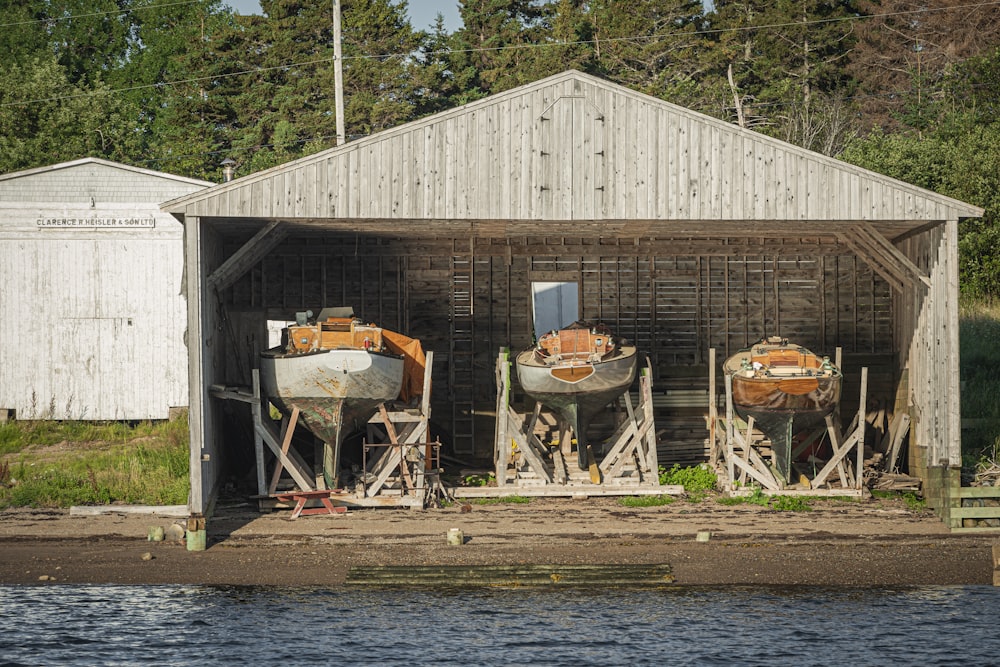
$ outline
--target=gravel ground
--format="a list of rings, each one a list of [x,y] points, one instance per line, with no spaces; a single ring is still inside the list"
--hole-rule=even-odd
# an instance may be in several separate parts
[[[671,567],[676,585],[757,585],[860,586],[992,584],[992,546],[1000,542],[1000,535],[952,534],[931,512],[910,510],[901,500],[811,500],[812,511],[780,512],[754,505],[723,506],[710,497],[696,504],[681,500],[662,507],[627,508],[610,498],[533,500],[528,504],[457,504],[447,508],[422,510],[367,509],[336,516],[303,516],[291,522],[288,510],[262,514],[244,502],[225,502],[208,522],[208,549],[191,553],[182,542],[148,542],[150,526],[168,526],[176,520],[162,517],[113,514],[91,517],[70,516],[68,510],[7,510],[0,512],[0,583],[26,584],[77,583],[282,585],[341,585],[349,580],[351,567],[434,565],[566,565],[665,564]],[[466,539],[461,546],[448,545],[446,536],[450,528],[460,528]],[[698,532],[711,532],[708,542],[697,542]]]

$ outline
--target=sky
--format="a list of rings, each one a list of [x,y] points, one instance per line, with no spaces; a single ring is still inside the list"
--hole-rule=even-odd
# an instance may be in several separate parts
[[[411,22],[415,29],[430,29],[433,25],[436,16],[439,12],[445,17],[444,25],[447,32],[453,32],[461,25],[457,0],[409,0],[408,5]],[[225,3],[241,14],[257,14],[261,12],[258,0],[225,0]]]

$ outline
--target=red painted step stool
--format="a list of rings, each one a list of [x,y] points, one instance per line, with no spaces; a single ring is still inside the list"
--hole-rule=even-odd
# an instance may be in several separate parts
[[[342,506],[334,506],[330,499],[332,491],[327,490],[297,491],[284,492],[273,495],[278,500],[284,502],[296,501],[296,505],[288,519],[293,520],[302,515],[328,514],[333,515],[347,513],[347,508]],[[304,509],[305,504],[311,499],[319,499],[324,506],[320,508]]]

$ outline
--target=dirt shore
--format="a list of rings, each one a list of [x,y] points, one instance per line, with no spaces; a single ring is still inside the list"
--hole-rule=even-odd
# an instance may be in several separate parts
[[[954,585],[992,583],[992,545],[1000,542],[1000,535],[954,535],[928,511],[912,511],[900,500],[812,501],[813,511],[781,512],[754,505],[723,506],[711,498],[698,503],[682,501],[654,508],[628,508],[609,498],[593,499],[537,499],[526,505],[456,505],[443,509],[415,510],[371,509],[335,516],[304,516],[290,522],[287,510],[262,515],[249,503],[225,503],[208,522],[208,548],[201,552],[189,552],[182,543],[147,541],[149,526],[167,526],[177,520],[162,517],[113,514],[94,517],[70,516],[68,510],[7,510],[0,513],[0,584],[81,583],[283,585],[341,585],[347,581],[351,567],[376,565],[669,564],[679,585],[735,585],[748,584],[832,586]],[[450,547],[445,537],[450,528],[462,529],[466,544]],[[698,531],[711,531],[709,542],[695,541]]]

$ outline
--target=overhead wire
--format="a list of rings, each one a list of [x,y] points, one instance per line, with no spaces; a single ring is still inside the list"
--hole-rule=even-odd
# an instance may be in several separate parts
[[[688,31],[681,31],[657,35],[630,36],[595,40],[557,41],[528,44],[511,44],[492,47],[473,47],[462,49],[444,49],[420,52],[425,57],[455,54],[495,52],[509,50],[563,47],[621,42],[637,42],[653,40],[721,34],[733,32],[760,31],[791,27],[805,27],[828,23],[865,20],[996,6],[1000,5],[1000,0],[985,1],[948,7],[924,8],[866,15],[858,15],[801,21]],[[332,57],[293,62],[270,66],[264,66],[235,71],[146,84],[34,99],[0,103],[0,107],[17,106],[50,102],[164,87],[274,71],[330,62]],[[412,52],[401,53],[363,54],[343,56],[342,60],[379,60],[412,57]],[[163,7],[179,4],[192,4],[198,0],[180,2],[154,6]]]

